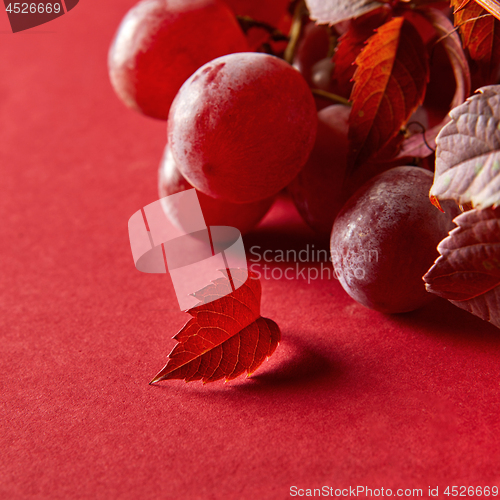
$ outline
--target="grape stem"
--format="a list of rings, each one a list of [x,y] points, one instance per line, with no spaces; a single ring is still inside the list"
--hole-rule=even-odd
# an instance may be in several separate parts
[[[352,106],[352,103],[348,100],[343,97],[323,90],[317,89],[310,89],[314,96],[315,95],[325,98],[337,103],[343,104],[348,106]]]
[[[455,32],[465,24],[470,22],[474,22],[481,19],[489,17],[492,17],[492,15],[488,13],[489,14],[485,14],[472,18],[466,20],[461,22],[454,27],[454,29],[438,38],[434,43],[434,47]]]
[[[248,16],[242,16],[238,15],[236,16],[241,29],[246,35],[251,28],[258,28],[262,29],[270,34],[271,39],[274,41],[287,41],[290,39],[279,30],[268,24],[254,19]]]
[[[284,55],[284,60],[291,64],[293,63],[294,56],[297,49],[298,44],[301,37],[303,25],[303,18],[308,17],[309,13],[304,0],[300,0],[295,7],[292,24],[290,29],[289,36],[289,42],[285,50]]]
[[[413,121],[408,123],[407,122],[406,129],[408,132],[411,125],[418,125],[421,129],[424,145],[432,152],[430,153],[435,153],[435,149],[432,148],[428,143],[426,139],[426,129],[424,125],[417,121]]]

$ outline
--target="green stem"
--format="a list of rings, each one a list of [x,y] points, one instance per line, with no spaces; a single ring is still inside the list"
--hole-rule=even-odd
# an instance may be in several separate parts
[[[314,96],[315,95],[325,98],[337,103],[343,104],[348,106],[352,106],[352,103],[348,100],[340,96],[323,90],[317,89],[310,89]]]

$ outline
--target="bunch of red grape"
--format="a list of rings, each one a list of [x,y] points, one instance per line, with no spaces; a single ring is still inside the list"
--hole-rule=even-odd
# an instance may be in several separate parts
[[[332,262],[342,285],[351,296],[364,305],[385,312],[405,312],[421,306],[430,296],[425,290],[422,276],[438,256],[436,246],[452,227],[451,214],[442,214],[429,203],[428,194],[433,174],[419,167],[402,167],[346,180],[349,104],[332,79],[332,40],[342,29],[315,25],[298,8],[302,3],[285,0],[141,0],[123,19],[109,52],[109,73],[114,90],[126,105],[146,115],[167,121],[168,140],[160,167],[159,188],[162,197],[193,187],[197,190],[207,225],[232,225],[244,233],[255,227],[270,207],[277,194],[286,187],[304,221],[319,233],[331,235]],[[166,203],[163,207],[174,223],[179,224],[176,208]],[[335,104],[322,97],[334,95],[339,95]],[[290,43],[284,43],[288,30]]]

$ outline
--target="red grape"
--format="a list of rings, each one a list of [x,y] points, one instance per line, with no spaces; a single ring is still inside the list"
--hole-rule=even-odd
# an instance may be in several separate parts
[[[299,70],[309,84],[312,85],[313,68],[315,64],[327,57],[330,44],[330,35],[327,27],[323,25],[317,25],[311,21],[305,26],[301,41],[298,45],[293,61],[293,65]]]
[[[351,297],[367,307],[386,313],[397,313],[411,311],[423,305],[435,296],[426,291],[422,278],[438,256],[437,245],[454,226],[452,219],[457,213],[457,209],[449,205],[446,213],[441,213],[429,201],[428,194],[433,181],[432,172],[416,167],[398,167],[380,174],[363,185],[348,201],[335,220],[331,237],[331,251],[334,268],[342,286]]]
[[[177,165],[184,177],[197,189],[210,196],[234,203],[247,203],[263,199],[276,194],[296,176],[306,161],[314,143],[317,121],[314,102],[309,88],[299,72],[282,60],[269,55],[256,53],[242,53],[224,56],[212,61],[201,68],[185,82],[175,99],[168,120],[168,142]]]
[[[335,218],[346,200],[343,188],[343,184],[346,172],[348,145],[347,139],[348,127],[348,120],[351,107],[339,104],[329,106],[318,113],[318,126],[315,145],[305,166],[288,187],[289,192],[299,212],[305,221],[314,229],[320,233],[330,235]]]
[[[224,54],[249,50],[245,37],[230,9],[220,0],[142,0],[127,13],[120,26],[110,49],[108,63],[111,82],[116,92],[126,105],[149,116],[161,119],[167,119],[170,106],[177,92],[186,79],[203,64]]]
[[[208,226],[229,226],[237,228],[243,234],[247,233],[257,225],[267,212],[274,201],[274,197],[247,204],[234,204],[212,198],[197,191],[198,198],[200,203],[205,221]],[[167,144],[159,169],[159,193],[161,198],[189,189],[193,187],[182,175],[178,169]],[[178,215],[178,211],[173,200],[162,200],[162,206],[172,222],[178,227],[182,229],[182,225]]]
[[[315,88],[326,91],[334,94],[337,90],[334,84],[332,78],[332,74],[335,66],[330,56],[322,59],[313,65],[312,69],[311,80],[311,85]]]

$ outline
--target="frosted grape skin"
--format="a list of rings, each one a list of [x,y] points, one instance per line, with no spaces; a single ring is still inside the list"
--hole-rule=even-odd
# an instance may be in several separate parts
[[[234,204],[212,198],[198,191],[197,194],[205,221],[208,226],[228,226],[238,228],[241,234],[245,234],[255,228],[268,211],[274,201],[274,197],[247,204]],[[176,165],[167,144],[159,167],[158,178],[158,189],[160,199],[193,187],[182,175]],[[183,229],[181,220],[178,216],[178,210],[174,201],[168,200],[162,200],[162,207],[169,218],[178,228]]]
[[[309,88],[300,73],[284,61],[270,55],[255,53],[241,53],[220,57],[202,67],[185,82],[175,99],[168,120],[168,140],[173,156],[183,175],[197,189],[210,196],[234,203],[246,203],[260,200],[276,194],[296,176],[306,161],[313,146],[316,133],[317,121],[314,101]]]
[[[128,107],[151,117],[166,120],[172,102],[177,92],[186,79],[203,64],[224,54],[249,50],[248,44],[231,10],[220,0],[142,0],[127,13],[120,25],[110,48],[108,56],[108,66],[111,83],[118,96]]]
[[[348,201],[335,220],[331,236],[331,256],[336,275],[346,292],[355,300],[365,306],[386,313],[397,313],[406,312],[419,308],[436,297],[426,291],[422,278],[438,256],[437,245],[454,226],[452,220],[459,210],[448,204],[446,213],[441,213],[429,202],[428,193],[433,181],[432,173],[419,167],[397,167],[380,174],[362,186]]]

